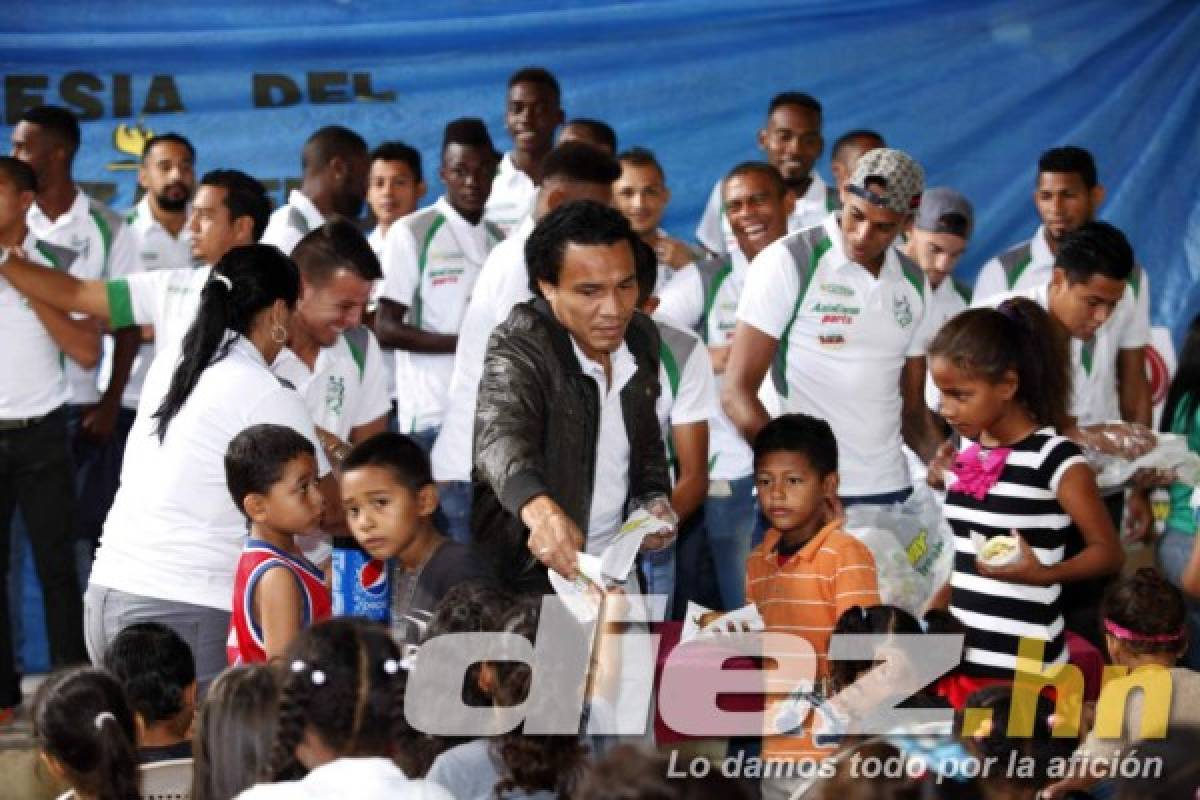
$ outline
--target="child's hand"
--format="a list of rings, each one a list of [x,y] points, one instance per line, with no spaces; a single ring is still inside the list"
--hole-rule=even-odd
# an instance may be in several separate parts
[[[941,490],[945,488],[945,477],[957,454],[957,450],[952,439],[944,442],[938,449],[933,459],[928,463],[927,476],[927,484],[933,488]]]
[[[1002,565],[989,565],[977,556],[976,561],[977,572],[982,576],[1010,582],[1036,586],[1045,586],[1048,582],[1046,577],[1047,569],[1040,561],[1024,538],[1015,529],[1010,532],[1017,540],[1019,551],[1017,558],[1013,562]]]

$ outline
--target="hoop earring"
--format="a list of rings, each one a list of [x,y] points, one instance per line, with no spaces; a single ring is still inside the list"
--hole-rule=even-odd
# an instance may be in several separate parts
[[[276,323],[270,328],[270,337],[273,342],[277,344],[283,344],[287,341],[288,335],[287,329],[280,324]]]

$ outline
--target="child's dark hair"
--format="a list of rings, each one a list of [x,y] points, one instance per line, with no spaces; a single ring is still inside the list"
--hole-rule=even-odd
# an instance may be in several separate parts
[[[193,800],[228,800],[255,784],[272,779],[271,758],[279,716],[279,685],[275,670],[265,665],[251,665],[230,668],[219,675],[211,686],[199,716],[194,742]]]
[[[121,630],[104,654],[103,665],[122,685],[131,708],[147,725],[174,719],[185,709],[185,691],[197,681],[193,652],[187,642],[174,631],[166,626],[155,622],[145,622],[131,625]]]
[[[838,470],[838,454],[837,441],[829,424],[823,419],[800,413],[791,413],[782,415],[770,421],[760,430],[753,443],[754,459],[756,466],[767,454],[784,451],[803,455],[822,478]]]
[[[267,494],[272,486],[280,480],[287,463],[300,456],[306,454],[315,458],[316,452],[312,443],[300,433],[286,426],[271,424],[257,424],[244,429],[230,441],[224,460],[227,485],[237,508],[244,513],[244,500],[248,494]]]
[[[942,357],[969,375],[993,383],[999,383],[1010,369],[1017,377],[1016,398],[1039,424],[1063,429],[1067,422],[1067,401],[1070,391],[1066,337],[1052,325],[1048,313],[1032,300],[1016,296],[1004,301],[997,309],[979,308],[966,311],[952,318],[938,332],[928,347],[929,358]]]
[[[1187,643],[1187,608],[1182,593],[1153,568],[1145,567],[1109,586],[1104,595],[1101,606],[1105,631],[1120,640],[1125,648],[1136,654],[1181,653]]]
[[[1172,725],[1169,736],[1161,739],[1150,739],[1139,742],[1137,749],[1137,763],[1148,765],[1160,764],[1162,769],[1136,769],[1132,777],[1122,777],[1116,781],[1115,800],[1193,800],[1200,785],[1200,759],[1195,757],[1200,748],[1200,729],[1194,726]]]
[[[402,655],[388,631],[380,626],[355,617],[330,618],[300,633],[287,652],[280,702],[279,723],[271,763],[277,779],[287,771],[306,729],[311,729],[324,745],[341,757],[374,757],[397,758],[404,755],[401,743],[412,739],[412,732],[403,715],[406,672],[400,666]]]
[[[634,254],[635,272],[638,287],[637,304],[639,308],[645,305],[648,300],[654,295],[658,276],[658,258],[653,248],[639,237],[634,237],[631,241]]]
[[[1022,770],[1013,775],[1002,770],[991,779],[1011,785],[1041,789],[1049,780],[1048,770],[1053,760],[1069,758],[1079,742],[1073,737],[1053,737],[1050,721],[1055,709],[1052,701],[1044,694],[1038,694],[1034,714],[1032,735],[1026,735],[1027,731],[1017,731],[1018,735],[1010,736],[1008,731],[1010,718],[1013,714],[1013,688],[1009,685],[996,685],[977,690],[967,698],[965,709],[990,709],[991,715],[990,729],[978,732],[964,731],[963,736],[973,736],[969,744],[980,758],[995,758],[997,764],[1009,764],[1019,760],[1033,765],[1032,775]],[[962,731],[964,711],[956,714],[956,728]]]
[[[492,752],[504,766],[503,776],[495,788],[496,797],[503,797],[505,793],[520,790],[530,793],[539,790],[553,791],[560,797],[571,797],[587,762],[587,752],[577,735],[546,735],[524,734],[522,725],[492,742]],[[496,675],[495,706],[512,706],[526,701],[532,705],[538,702],[529,692],[533,676],[531,666],[523,661],[509,660],[493,662]],[[502,619],[500,629],[506,633],[519,634],[535,645],[542,600],[541,595],[519,598]],[[561,702],[557,697],[549,702]],[[531,707],[529,716],[535,715]]]
[[[153,415],[156,436],[162,441],[172,420],[185,404],[206,369],[226,356],[235,339],[229,337],[229,331],[245,337],[261,313],[281,299],[290,310],[294,308],[299,294],[300,278],[295,264],[277,248],[270,245],[254,244],[235,247],[221,257],[201,291],[197,313],[182,342],[180,357],[164,399]]]
[[[692,777],[682,781],[672,776],[668,757],[648,749],[643,749],[627,743],[615,747],[593,766],[582,780],[578,790],[574,796],[577,800],[718,800],[748,800],[750,793],[742,782],[714,771],[700,778]]]
[[[820,780],[811,792],[803,796],[823,800],[918,800],[924,796],[920,781],[902,774],[897,777],[879,775],[872,779],[862,776],[854,765],[863,762],[883,764],[901,762],[905,756],[893,745],[879,740],[868,740],[838,755],[835,760],[836,770],[832,776]]]
[[[133,715],[118,681],[103,669],[89,667],[77,667],[55,673],[40,687],[35,697],[32,716],[34,738],[40,750],[57,761],[65,771],[67,779],[76,792],[101,800],[140,800],[139,777],[136,749],[136,728]]]
[[[1193,430],[1198,400],[1200,396],[1200,315],[1196,315],[1190,323],[1178,358],[1178,365],[1167,396],[1161,420],[1161,430],[1168,432],[1172,430],[1176,419],[1182,420],[1181,433],[1190,434]]]
[[[923,633],[921,625],[913,615],[900,607],[888,605],[878,605],[868,607],[856,606],[848,609],[838,618],[832,634],[891,634],[910,635]],[[830,677],[833,690],[838,691],[848,686],[876,665],[875,661],[856,661],[839,660],[830,662]]]
[[[389,470],[397,482],[412,491],[416,491],[433,482],[430,461],[424,450],[410,437],[399,433],[383,432],[366,439],[353,447],[342,463],[342,472],[367,467],[379,467]]]

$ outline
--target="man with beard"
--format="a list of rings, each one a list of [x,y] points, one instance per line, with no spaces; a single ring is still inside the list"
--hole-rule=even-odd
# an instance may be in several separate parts
[[[785,92],[774,97],[770,103],[766,125],[758,134],[758,146],[766,154],[768,162],[778,170],[795,199],[795,205],[788,221],[788,231],[792,232],[819,224],[828,212],[826,185],[813,167],[823,151],[822,120],[822,105],[810,95],[799,92]],[[696,233],[698,241],[715,255],[728,255],[736,250],[737,245],[722,203],[722,181],[718,181],[713,190]]]
[[[398,429],[411,434],[428,454],[441,426],[454,364],[454,353],[463,316],[484,261],[503,235],[496,226],[482,219],[498,161],[491,137],[480,118],[461,118],[446,124],[439,173],[447,192],[429,207],[403,218],[386,235],[382,259],[385,280],[375,329],[382,345],[395,349],[397,381],[405,390],[397,395]]]
[[[561,105],[561,90],[557,79],[546,69],[539,67],[525,67],[516,72],[509,78],[505,111],[505,124],[514,148],[502,156],[485,212],[486,219],[496,225],[507,237],[533,209],[538,187],[542,184],[542,161],[554,146],[554,132],[565,118]]]
[[[324,223],[327,217],[335,214],[354,221],[360,214],[367,189],[367,178],[370,164],[366,142],[355,132],[341,126],[328,126],[318,130],[306,141],[302,153],[303,182],[300,188],[290,192],[287,203],[274,211],[261,241],[265,244],[273,244],[289,255],[301,238]]]

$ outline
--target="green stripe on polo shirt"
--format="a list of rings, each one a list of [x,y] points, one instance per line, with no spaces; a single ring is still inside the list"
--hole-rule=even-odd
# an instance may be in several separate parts
[[[727,260],[724,265],[715,275],[710,285],[705,301],[700,323],[700,333],[704,342],[708,343],[708,321],[719,291],[723,283],[732,274],[732,263]]]
[[[1132,289],[1134,297],[1138,297],[1141,289],[1142,277],[1142,270],[1139,266],[1135,264],[1133,269],[1130,274],[1128,279],[1128,283]]]
[[[89,212],[101,235],[104,253],[104,270],[106,275],[109,267],[109,258],[112,240],[112,230],[108,223],[97,210],[91,209]]]
[[[801,282],[792,314],[781,335],[775,361],[780,379],[776,383],[776,388],[780,395],[785,398],[789,395],[786,378],[787,361],[790,333],[797,319],[809,286],[820,261],[832,246],[829,238],[823,234],[812,248],[806,270],[799,264],[795,265],[800,273]]]
[[[669,383],[673,397],[677,397],[681,378],[680,368],[669,346],[664,341],[660,345],[660,359],[664,369],[667,374]]]
[[[133,313],[131,295],[127,280],[123,279],[113,279],[105,282],[107,296],[109,308],[110,326],[114,330],[132,326],[136,324]]]
[[[1095,341],[1093,336],[1093,339],[1083,342],[1081,349],[1081,361],[1086,374],[1090,375],[1092,371],[1094,358]]]
[[[413,320],[412,324],[415,329],[420,327],[423,303],[421,296],[421,290],[424,273],[427,265],[428,253],[433,239],[440,228],[445,222],[445,216],[438,214],[427,232],[421,247],[418,263],[418,274],[413,304]]]
[[[969,307],[971,304],[973,291],[971,287],[963,282],[955,278],[951,278],[951,287]]]
[[[920,268],[902,256],[900,262],[904,276],[913,286],[923,301],[924,299],[924,274]]]
[[[1032,257],[1029,253],[1010,270],[1006,270],[1006,278],[1009,291],[1013,290],[1022,274],[1029,266],[1032,262]]]
[[[43,241],[37,240],[36,248],[50,263],[50,264],[56,268],[61,269],[62,265],[57,257]]]

